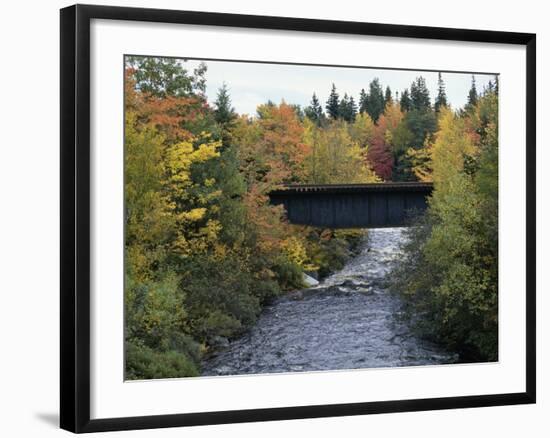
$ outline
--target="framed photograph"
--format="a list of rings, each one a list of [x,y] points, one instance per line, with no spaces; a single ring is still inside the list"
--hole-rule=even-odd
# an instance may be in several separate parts
[[[75,5],[61,11],[61,427],[74,433],[535,403],[535,88],[535,34],[165,10]]]

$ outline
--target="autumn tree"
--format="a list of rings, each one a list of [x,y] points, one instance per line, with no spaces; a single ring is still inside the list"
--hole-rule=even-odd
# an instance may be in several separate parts
[[[292,106],[282,102],[279,106],[267,107],[261,110],[263,116],[259,121],[259,125],[261,136],[259,152],[263,153],[267,159],[266,163],[270,167],[264,181],[271,183],[273,188],[277,185],[298,180],[304,174],[303,164],[305,157],[309,152],[309,147],[302,142],[303,127]]]
[[[394,138],[394,134],[403,119],[403,114],[400,109],[398,104],[391,102],[386,105],[384,113],[380,117],[376,126],[375,126],[368,157],[373,169],[377,175],[386,180],[391,180],[393,176],[394,158],[393,148]]]
[[[441,107],[438,130],[435,134],[435,140],[428,150],[434,188],[427,215],[409,233],[409,242],[405,247],[404,257],[395,272],[396,288],[400,289],[413,315],[420,311],[424,312],[425,318],[419,330],[445,344],[470,360],[492,361],[498,359],[498,119],[497,97],[495,91],[487,91],[467,113],[459,116],[446,107]]]
[[[367,157],[368,145],[362,146],[352,138],[348,130],[347,123],[342,120],[333,123],[329,126],[321,129],[311,124],[306,126],[304,140],[308,145],[311,152],[306,160],[308,183],[323,184],[354,183],[375,182],[376,177],[370,166]],[[362,119],[366,122],[368,115],[359,115],[355,121]],[[368,130],[368,126],[363,126],[364,131]]]
[[[359,113],[356,117],[353,123],[351,123],[348,127],[349,134],[353,142],[357,143],[360,147],[364,148],[368,148],[372,143],[375,131],[375,127],[374,123],[368,114],[369,113]]]
[[[401,159],[399,164],[397,165],[402,167],[397,170],[402,176],[406,172],[411,173],[418,181],[425,182],[433,182],[433,173],[431,157],[431,151],[432,145],[429,144],[420,149],[410,148],[405,151],[405,156]]]
[[[247,216],[246,202],[248,191],[240,168],[232,131],[236,128],[237,122],[225,125],[227,141],[222,148],[220,125],[231,111],[220,111],[231,108],[228,93],[223,93],[215,109],[208,107],[203,94],[203,84],[182,88],[181,83],[194,84],[191,75],[178,63],[169,63],[174,83],[162,72],[164,64],[158,62],[146,64],[150,70],[145,77],[162,78],[164,82],[143,81],[154,83],[157,88],[148,89],[137,84],[144,79],[132,65],[127,66],[125,82],[125,217],[126,221],[125,252],[126,377],[130,379],[193,376],[199,373],[200,351],[206,351],[213,340],[220,336],[233,336],[253,322],[260,309],[260,303],[277,293],[290,276],[281,276],[281,283],[277,282],[268,270],[275,262],[257,251],[256,229]],[[270,215],[270,220],[283,224],[282,212],[277,216]],[[220,272],[230,272],[232,276],[220,276]],[[258,255],[252,260],[249,255],[254,252]]]
[[[132,68],[126,71],[125,116],[125,287],[124,300],[125,306],[126,368],[125,373],[127,379],[190,376],[198,375],[197,355],[198,346],[187,331],[187,316],[184,303],[185,293],[180,287],[178,276],[173,269],[170,259],[178,235],[186,231],[180,225],[184,215],[191,219],[202,214],[202,210],[178,209],[171,192],[172,186],[166,159],[173,147],[177,147],[176,135],[165,135],[161,132],[173,134],[174,130],[163,127],[163,121],[170,125],[178,125],[184,122],[186,112],[170,114],[163,118],[159,107],[169,108],[175,112],[174,103],[190,102],[190,96],[180,97],[171,96],[159,97],[137,90]],[[187,171],[179,173],[184,181],[190,181],[190,168],[200,157],[194,151],[186,155]],[[192,133],[179,127],[180,137],[191,141]],[[186,345],[176,351],[173,347],[174,342]],[[159,105],[161,99],[169,99],[169,105]]]

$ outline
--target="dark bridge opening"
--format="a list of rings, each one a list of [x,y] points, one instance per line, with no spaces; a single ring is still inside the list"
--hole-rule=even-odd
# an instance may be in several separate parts
[[[424,212],[427,207],[427,198],[434,188],[432,183],[411,182],[397,183],[349,184],[341,185],[289,185],[282,189],[273,191],[269,194],[271,203],[275,205],[284,205],[290,223],[332,228],[365,228],[398,227],[405,226],[413,215]]]

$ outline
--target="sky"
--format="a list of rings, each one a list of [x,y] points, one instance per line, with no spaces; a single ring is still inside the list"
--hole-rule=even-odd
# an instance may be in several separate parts
[[[286,65],[221,61],[203,61],[207,64],[206,83],[206,94],[209,102],[213,103],[220,88],[225,81],[229,89],[232,105],[239,114],[255,115],[257,106],[270,100],[277,104],[283,100],[290,104],[298,104],[304,107],[309,105],[314,91],[324,107],[333,83],[341,97],[346,93],[353,96],[358,104],[360,91],[363,87],[368,93],[369,82],[378,77],[384,90],[389,85],[395,97],[395,91],[402,92],[405,88],[409,88],[412,81],[418,76],[424,76],[433,103],[437,90],[437,72],[374,69],[368,68],[327,67],[305,65]],[[445,73],[441,74],[445,83],[447,98],[453,109],[464,107],[471,84],[472,75],[468,73]],[[494,75],[475,74],[477,92],[481,92],[490,80],[494,80]],[[197,67],[201,61],[186,60],[183,65],[190,71]]]

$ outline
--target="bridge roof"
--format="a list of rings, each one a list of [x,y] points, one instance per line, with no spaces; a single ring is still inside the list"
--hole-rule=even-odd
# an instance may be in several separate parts
[[[420,192],[430,193],[433,188],[433,183],[429,182],[384,182],[382,183],[350,184],[312,184],[288,185],[281,189],[275,190],[269,194],[274,195],[305,194],[322,193],[359,193],[379,191],[386,191],[397,192],[401,191]]]

